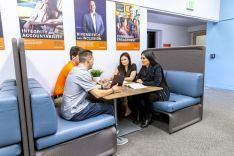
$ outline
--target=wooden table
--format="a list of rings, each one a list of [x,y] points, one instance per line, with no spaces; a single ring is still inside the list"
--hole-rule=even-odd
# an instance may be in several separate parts
[[[152,92],[158,91],[163,89],[159,87],[149,86],[148,86],[144,88],[138,89],[134,89],[127,87],[124,86],[122,92],[118,93],[111,94],[102,98],[105,100],[113,100],[114,102],[115,119],[116,121],[116,129],[118,124],[117,115],[117,99],[120,98],[136,95]],[[118,137],[121,139],[119,136]]]
[[[162,90],[162,88],[158,87],[148,86],[145,88],[138,89],[134,89],[127,87],[123,87],[123,88],[122,92],[118,93],[111,94],[102,98],[105,100],[114,100],[114,106],[115,114],[116,126],[117,124],[117,99],[120,98],[136,95],[141,94],[157,91]]]

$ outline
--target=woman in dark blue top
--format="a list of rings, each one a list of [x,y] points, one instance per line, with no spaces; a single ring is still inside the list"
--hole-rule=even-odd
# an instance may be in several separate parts
[[[156,92],[154,92],[148,93],[136,96],[136,101],[138,108],[139,111],[143,118],[143,123],[142,121],[141,127],[144,128],[148,126],[151,123],[152,119],[153,106],[153,102],[158,101],[164,101],[169,99],[170,94],[168,86],[165,79],[163,70],[160,64],[156,62],[156,60],[152,50],[144,50],[141,55],[142,67],[139,73],[138,73],[136,82],[142,84],[146,86],[155,86],[163,88],[164,89]]]

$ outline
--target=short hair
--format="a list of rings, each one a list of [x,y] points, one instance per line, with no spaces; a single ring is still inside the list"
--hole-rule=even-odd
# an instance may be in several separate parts
[[[89,50],[83,50],[83,51],[79,53],[79,60],[81,63],[85,63],[90,56],[92,57],[92,54],[93,52]]]
[[[70,50],[70,60],[72,60],[72,57],[77,57],[75,56],[79,55],[80,52],[84,50],[83,48],[76,46],[72,46]]]

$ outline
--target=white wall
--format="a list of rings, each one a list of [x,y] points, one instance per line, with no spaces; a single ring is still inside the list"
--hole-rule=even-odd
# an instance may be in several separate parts
[[[116,0],[119,1],[129,3],[131,3],[146,7],[147,8],[151,8],[149,9],[175,14],[193,17],[203,19],[210,21],[217,21],[219,20],[220,0],[196,0],[194,11],[192,11],[186,10],[186,1],[188,0]]]
[[[14,20],[17,16],[17,14],[14,14],[14,11],[12,11],[13,13],[9,18],[9,13],[11,13],[11,10],[17,10],[17,8],[14,4],[13,6],[7,5],[5,1],[4,0],[0,0],[0,4],[2,23],[3,31],[5,46],[5,50],[0,50],[0,83],[6,79],[16,78],[15,77],[14,64],[13,59],[13,55],[11,51],[12,51],[11,40],[12,37],[19,37],[19,32],[17,28],[18,24],[18,20]],[[10,0],[12,1],[14,0]]]
[[[57,77],[62,67],[69,59],[69,53],[70,47],[75,45],[75,24],[73,0],[63,1],[64,29],[65,50],[34,50],[26,51],[26,56],[28,72],[28,76],[36,78],[49,92],[53,91],[54,85]],[[118,63],[120,54],[124,51],[116,51],[115,32],[115,3],[107,0],[107,22],[107,34],[108,43],[106,51],[93,51],[95,60],[94,64],[94,68],[98,68],[104,71],[103,78],[111,75]],[[19,38],[20,36],[18,15],[16,6],[17,4],[16,0],[9,0],[3,3],[7,3],[2,10],[3,27],[5,27],[4,32],[4,36],[6,44],[6,49],[2,53],[0,68],[1,69],[5,61],[11,54],[12,49],[11,46],[11,38],[14,37]],[[129,51],[133,61],[140,67],[140,52],[146,49],[146,45],[145,41],[147,40],[147,29],[143,29],[147,27],[147,8],[141,8],[140,11],[141,30],[140,35],[141,43],[139,51]],[[0,79],[0,83],[5,79],[10,78],[8,76]],[[14,68],[9,70],[10,73],[14,72]],[[0,70],[1,75],[2,76],[3,70]],[[11,62],[13,66],[13,59]]]
[[[147,28],[151,30],[161,30],[162,32],[162,44],[171,44],[171,47],[179,46],[183,46],[190,45],[190,34],[187,27],[171,25],[156,23],[148,23]]]
[[[71,46],[75,45],[75,28],[73,0],[64,0],[63,3],[64,25],[65,50],[57,50],[55,51],[51,50],[47,51],[43,50],[27,51],[26,55],[28,70],[29,77],[36,77],[48,91],[52,91],[58,74],[62,67],[69,59],[69,50]],[[142,1],[134,0],[117,0],[121,2],[126,2],[143,6],[141,9],[141,18],[140,16],[141,24],[141,47],[140,51],[129,51],[134,63],[135,61],[139,68],[140,66],[140,52],[146,48],[147,34],[147,10],[145,7],[153,8],[156,10],[189,16],[212,20],[218,20],[219,16],[218,14],[219,10],[219,0],[197,0],[194,12],[188,11],[185,8],[186,5],[185,0],[179,0],[175,1],[167,0],[162,1],[160,0],[146,0]],[[17,0],[0,0],[1,11],[2,15],[2,22],[4,31],[5,49],[6,50],[0,51],[0,83],[5,79],[14,77],[14,69],[12,56],[11,37],[20,38],[19,22],[17,8]],[[109,0],[107,3],[107,20],[108,22],[107,27],[108,49],[105,51],[94,51],[95,63],[94,68],[99,68],[104,70],[104,77],[111,75],[113,70],[118,63],[118,59],[122,51],[116,51],[115,34],[115,3]],[[180,34],[173,34],[174,37]]]
[[[194,26],[188,27],[188,32],[193,32],[206,30],[206,25],[197,25],[199,26]]]

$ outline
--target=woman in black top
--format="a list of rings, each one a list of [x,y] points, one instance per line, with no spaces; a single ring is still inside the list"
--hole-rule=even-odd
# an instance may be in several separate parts
[[[156,62],[155,57],[152,50],[144,50],[141,55],[142,67],[139,73],[138,73],[136,82],[140,83],[146,86],[155,86],[163,88],[164,89],[156,92],[148,93],[136,96],[136,102],[138,107],[139,113],[140,111],[143,118],[143,121],[141,125],[142,129],[146,127],[151,123],[152,119],[153,106],[153,102],[158,101],[164,101],[169,99],[170,94],[168,86],[165,79],[163,70],[160,64]]]
[[[132,63],[131,64],[131,59],[129,54],[126,52],[125,52],[121,54],[118,67],[117,68],[114,73],[114,75],[108,80],[112,80],[115,74],[116,75],[121,75],[125,77],[124,81],[130,82],[135,81],[137,70],[136,64]],[[131,112],[131,110],[128,105],[128,101],[127,97],[125,98],[121,98],[122,105],[124,110],[125,110],[125,112],[124,116],[128,116]]]

